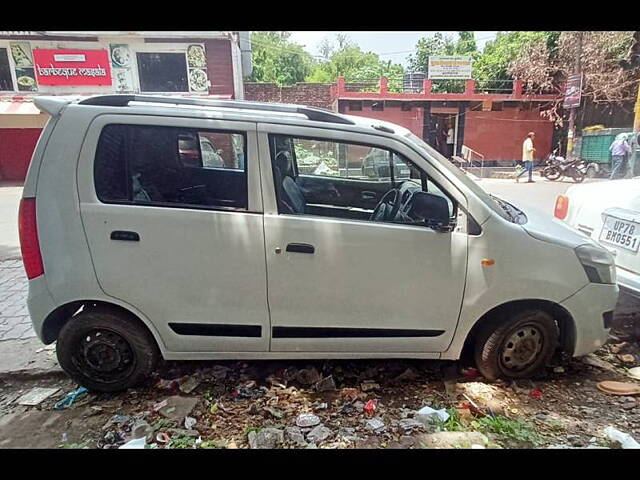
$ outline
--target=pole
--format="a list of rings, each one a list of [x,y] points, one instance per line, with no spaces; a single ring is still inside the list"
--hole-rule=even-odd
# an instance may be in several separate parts
[[[635,114],[633,129],[636,132],[640,132],[640,82],[638,86],[638,91],[636,103],[634,108]]]
[[[576,107],[571,108],[569,122],[567,144],[567,158],[571,158],[573,151],[573,143],[575,132],[575,127]],[[582,42],[582,38],[583,32],[581,31],[578,38],[578,50],[575,63],[574,64],[574,74],[581,74],[581,62]]]

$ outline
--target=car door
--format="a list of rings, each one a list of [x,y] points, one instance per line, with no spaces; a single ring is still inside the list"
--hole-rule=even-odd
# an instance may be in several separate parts
[[[268,292],[272,329],[271,350],[285,352],[333,352],[344,355],[368,352],[376,354],[436,353],[445,350],[451,341],[457,322],[464,290],[467,255],[467,240],[464,226],[446,234],[423,226],[372,222],[355,215],[351,218],[317,215],[312,207],[303,214],[279,213],[275,182],[283,176],[281,169],[272,169],[271,138],[276,135],[378,147],[397,151],[423,169],[442,186],[446,185],[444,177],[408,147],[389,138],[320,129],[258,124],[265,215],[265,238],[268,278]],[[465,200],[460,192],[455,192],[454,201],[464,204]]]
[[[115,298],[141,312],[156,326],[168,352],[191,353],[193,358],[206,358],[213,352],[268,351],[270,330],[267,302],[262,209],[255,123],[214,120],[126,115],[104,115],[97,118],[90,127],[81,154],[78,173],[80,210],[98,281],[107,296]],[[228,168],[213,168],[202,163],[197,138],[213,141],[221,151]],[[194,138],[192,149],[184,149],[185,139]]]

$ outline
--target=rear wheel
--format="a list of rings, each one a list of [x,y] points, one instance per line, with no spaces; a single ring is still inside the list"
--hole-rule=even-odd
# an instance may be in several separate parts
[[[501,318],[489,323],[480,331],[475,343],[475,358],[476,364],[483,376],[489,379],[496,379],[501,377],[512,378],[526,378],[536,374],[549,362],[557,346],[559,334],[557,326],[552,317],[544,311],[531,309],[523,311]]]
[[[68,375],[80,384],[93,391],[106,392],[120,391],[141,384],[154,370],[160,356],[155,340],[148,330],[135,319],[118,311],[107,308],[97,308],[81,312],[66,323],[61,330],[57,342],[57,354],[60,365]]]
[[[561,176],[561,172],[559,168],[554,166],[548,166],[543,169],[542,174],[545,177],[549,180],[554,181],[558,180]]]
[[[585,173],[581,170],[578,168],[574,168],[571,174],[572,179],[577,183],[581,183],[585,178]]]

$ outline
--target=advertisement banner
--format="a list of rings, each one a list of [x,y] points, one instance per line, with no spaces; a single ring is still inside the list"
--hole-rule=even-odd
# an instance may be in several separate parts
[[[470,57],[464,56],[429,56],[428,73],[428,79],[460,79],[462,80],[471,79],[472,67],[472,61]]]
[[[33,49],[33,56],[35,67],[35,71],[39,85],[68,86],[74,85],[108,86],[112,84],[109,54],[107,50],[48,49]]]
[[[568,77],[567,83],[565,89],[565,95],[563,105],[564,108],[576,108],[580,106],[581,100],[582,78],[582,74],[573,74]]]

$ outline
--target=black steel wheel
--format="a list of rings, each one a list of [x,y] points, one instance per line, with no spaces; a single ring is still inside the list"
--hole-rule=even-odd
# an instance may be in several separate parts
[[[549,362],[557,346],[559,334],[557,325],[551,316],[546,312],[539,310],[526,310],[491,322],[482,329],[476,339],[475,352],[476,365],[482,374],[489,379],[496,379],[501,377],[512,378],[525,378],[535,375]]]
[[[551,181],[555,181],[559,179],[562,175],[561,171],[558,167],[554,166],[546,166],[542,171],[542,175]]]
[[[108,392],[123,390],[137,385],[143,381],[153,372],[159,358],[159,351],[154,338],[146,328],[135,319],[114,309],[99,307],[83,311],[68,321],[62,328],[57,341],[57,354],[60,365],[70,377],[90,390]]]

